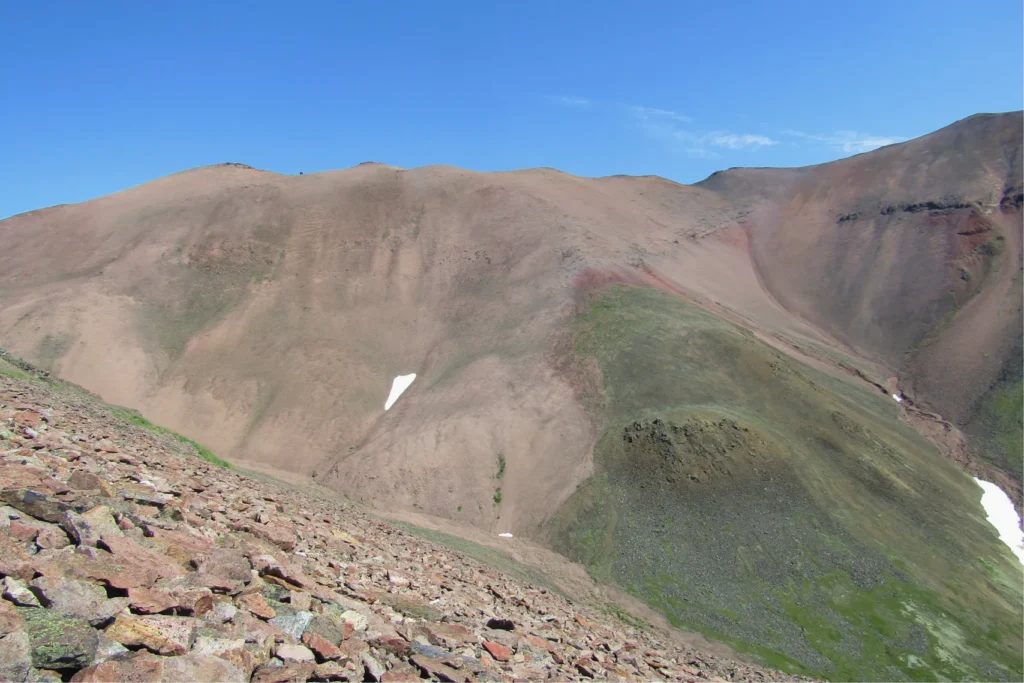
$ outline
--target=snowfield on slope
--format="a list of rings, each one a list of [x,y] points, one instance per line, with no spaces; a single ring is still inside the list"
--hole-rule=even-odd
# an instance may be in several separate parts
[[[399,375],[394,378],[391,390],[385,404],[385,411],[389,410],[408,387],[412,384],[416,377],[415,372],[407,375]]]
[[[987,519],[998,532],[1000,540],[1010,547],[1024,566],[1024,534],[1020,529],[1021,520],[1014,507],[1008,495],[998,486],[990,482],[973,478],[983,490],[981,503],[987,514]]]

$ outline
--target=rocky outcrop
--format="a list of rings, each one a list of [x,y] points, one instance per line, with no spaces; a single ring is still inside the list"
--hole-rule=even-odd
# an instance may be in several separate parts
[[[524,585],[450,550],[430,544],[393,527],[342,500],[253,479],[180,451],[181,445],[165,436],[117,423],[91,395],[48,380],[19,380],[0,375],[0,634],[0,678],[14,680],[326,681],[667,679],[676,680],[785,680],[787,676],[669,645],[656,630],[637,630],[569,601],[546,588]]]

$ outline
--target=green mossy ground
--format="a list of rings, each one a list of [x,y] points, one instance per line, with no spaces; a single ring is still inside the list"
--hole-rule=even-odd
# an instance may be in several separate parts
[[[160,426],[153,423],[136,411],[127,408],[113,407],[112,412],[115,417],[136,426],[143,428],[156,434],[168,436],[193,450],[195,455],[206,461],[218,466],[229,468],[231,467],[229,463],[213,454],[209,449],[193,440],[178,433]]]
[[[606,428],[595,450],[595,475],[581,485],[552,521],[548,536],[555,547],[587,565],[596,578],[615,583],[662,611],[676,625],[703,631],[784,670],[841,680],[1020,679],[1022,675],[1022,569],[986,522],[977,485],[896,417],[898,405],[884,397],[813,371],[757,340],[751,333],[680,300],[652,290],[621,288],[604,292],[578,320],[573,363],[583,385],[598,372],[603,397],[591,403]]]

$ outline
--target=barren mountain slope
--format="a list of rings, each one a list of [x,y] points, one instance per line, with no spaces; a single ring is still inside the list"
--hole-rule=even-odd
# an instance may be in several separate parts
[[[549,169],[489,175],[437,167],[406,171],[369,163],[344,171],[291,178],[231,164],[189,171],[83,204],[57,207],[15,217],[0,224],[7,250],[0,254],[0,335],[12,349],[118,404],[129,405],[207,444],[224,457],[318,475],[347,492],[475,522],[518,530],[539,524],[589,472],[593,431],[570,386],[553,367],[562,325],[572,313],[577,282],[589,272],[625,272],[658,283],[636,267],[657,262],[677,279],[692,269],[694,292],[723,300],[794,335],[815,334],[775,305],[760,291],[729,206],[715,194],[653,178],[579,179]],[[413,371],[419,378],[392,410],[382,410],[393,377]],[[506,460],[501,507],[492,502],[499,455]]]
[[[1022,114],[1018,113],[973,116],[924,137],[821,166],[798,169],[737,169],[715,174],[700,184],[750,211],[746,224],[758,269],[768,290],[789,310],[828,332],[863,354],[899,372],[900,388],[973,435],[981,450],[1020,481],[1020,422],[995,415],[992,395],[1002,390],[1013,396],[1021,393],[1022,267]]]

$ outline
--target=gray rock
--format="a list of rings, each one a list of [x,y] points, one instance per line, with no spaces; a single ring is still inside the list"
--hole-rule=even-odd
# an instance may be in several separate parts
[[[129,650],[121,644],[111,639],[102,632],[98,632],[98,644],[96,654],[96,663],[129,652]]]
[[[430,645],[422,643],[418,641],[414,641],[410,644],[414,652],[430,657],[440,659],[444,659],[452,657],[452,653],[446,650]]]
[[[282,644],[275,647],[274,655],[284,662],[307,663],[315,663],[315,657],[312,651],[303,645],[293,644]]]
[[[366,676],[375,681],[380,681],[386,670],[383,664],[377,660],[374,656],[369,653],[365,652],[361,654],[361,660],[365,669]]]
[[[91,547],[95,547],[102,536],[123,536],[123,533],[117,525],[109,509],[105,506],[96,506],[81,515],[68,509],[60,520],[61,526],[77,544]]]
[[[27,489],[11,489],[0,492],[0,500],[10,506],[25,514],[37,519],[53,523],[60,523],[63,518],[65,512],[71,509],[68,505],[52,497]]]
[[[365,631],[368,626],[368,621],[367,617],[353,610],[346,610],[341,614],[341,618],[343,621],[351,623],[355,631]]]
[[[218,638],[205,636],[201,636],[196,639],[191,648],[191,652],[203,655],[217,655],[234,650],[244,650],[245,642],[244,638],[233,639],[231,638]]]
[[[41,576],[32,581],[31,586],[45,599],[47,607],[68,615],[77,616],[87,620],[92,626],[100,626],[128,607],[130,600],[126,597],[108,599],[105,590],[96,584],[67,577]]]
[[[0,638],[0,680],[7,681],[25,681],[30,674],[32,669],[31,649],[29,635],[24,631],[17,631]]]
[[[48,670],[32,669],[29,674],[26,680],[26,683],[62,683],[63,679],[57,672]]]
[[[204,620],[215,623],[224,623],[233,620],[237,612],[237,608],[229,602],[223,601],[214,602],[214,607],[202,616]]]
[[[332,643],[336,645],[344,639],[344,622],[330,614],[317,614],[305,631],[317,634]]]
[[[16,605],[24,607],[40,607],[42,606],[38,598],[33,592],[29,590],[24,582],[10,576],[3,578],[3,597]]]
[[[299,641],[306,629],[312,621],[315,615],[309,612],[300,611],[293,615],[279,616],[270,619],[269,623],[277,627],[287,634]]]

